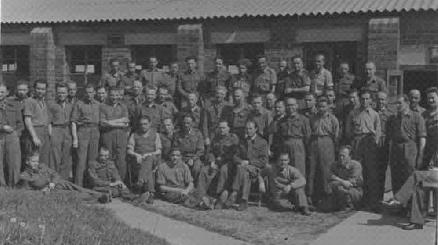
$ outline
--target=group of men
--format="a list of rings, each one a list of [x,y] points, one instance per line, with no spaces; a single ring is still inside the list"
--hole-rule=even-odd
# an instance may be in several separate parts
[[[131,197],[133,192],[141,194],[140,199],[151,204],[158,193],[164,200],[193,207],[218,208],[229,208],[236,204],[239,211],[247,208],[252,185],[256,183],[257,191],[268,193],[268,202],[271,208],[279,211],[288,210],[291,202],[297,211],[308,216],[312,210],[349,210],[360,207],[376,211],[385,191],[385,180],[388,163],[391,169],[393,191],[397,192],[415,171],[438,165],[438,92],[436,88],[425,90],[429,109],[420,108],[421,93],[417,90],[410,91],[409,96],[397,95],[396,112],[388,108],[388,96],[385,81],[375,75],[376,67],[371,61],[365,64],[365,79],[358,79],[352,74],[348,63],[340,63],[340,72],[333,77],[331,72],[324,67],[325,55],[315,55],[315,70],[309,72],[304,69],[302,57],[292,57],[292,70],[287,61],[281,61],[278,72],[268,66],[266,55],[257,56],[255,68],[249,59],[239,60],[239,73],[231,75],[227,70],[222,57],[215,57],[215,70],[204,76],[198,71],[196,57],[186,57],[187,70],[180,74],[177,63],[172,63],[169,74],[159,70],[157,57],[150,57],[150,68],[137,73],[135,61],[128,61],[126,74],[120,70],[120,60],[110,60],[111,70],[103,75],[99,86],[86,85],[84,98],[80,101],[76,96],[76,83],[72,81],[56,84],[54,101],[45,101],[47,82],[40,80],[34,81],[33,97],[27,97],[29,84],[18,82],[14,97],[6,98],[8,88],[0,83],[0,163],[6,167],[6,174],[0,171],[0,186],[20,184],[21,162],[35,162],[35,158],[48,165],[43,172],[51,172],[48,176],[59,174],[60,178],[73,181],[75,191],[86,187],[98,192],[112,193],[101,197],[107,202],[113,196]],[[26,169],[21,176],[27,183],[35,173],[34,168]],[[54,187],[51,179],[44,182]]]

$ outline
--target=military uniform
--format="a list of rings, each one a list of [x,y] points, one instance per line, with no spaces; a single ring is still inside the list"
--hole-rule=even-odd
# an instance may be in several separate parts
[[[215,96],[216,88],[217,86],[221,86],[227,88],[229,88],[232,80],[231,75],[227,70],[223,69],[219,70],[215,70],[209,73],[205,78],[204,82],[200,84],[200,86],[199,90],[201,95],[204,100],[209,101],[211,101]]]
[[[217,129],[219,121],[221,120],[225,120],[229,117],[232,112],[233,108],[233,106],[224,101],[220,103],[216,101],[212,101],[211,105],[207,107],[204,108],[203,111],[201,119],[201,123],[204,137],[206,138],[210,138],[211,139]]]
[[[415,170],[418,170],[421,166],[416,165],[416,160],[419,148],[417,147],[419,139],[426,136],[426,131],[424,119],[421,115],[415,112],[408,110],[406,114],[394,115],[389,119],[388,135],[392,141],[391,158],[392,189],[396,192],[400,189],[403,184]]]
[[[166,83],[167,78],[164,72],[156,68],[154,69],[148,69],[142,70],[140,74],[140,79],[141,77],[144,86],[153,85],[157,87],[159,87]]]
[[[263,138],[268,139],[268,127],[272,120],[271,112],[266,109],[262,107],[258,110],[252,109],[249,118],[253,120],[257,123],[258,128],[258,132]]]
[[[421,115],[427,110],[419,105],[417,105],[417,106],[413,108],[411,107],[410,109],[415,112],[419,113]]]
[[[4,132],[2,129],[0,132],[0,186],[6,186],[7,183],[10,186],[14,186],[18,181],[20,173],[21,161],[20,141],[19,139],[22,129],[23,131],[22,110],[22,105],[19,103],[11,100],[7,100],[0,103],[0,128],[6,125],[10,126],[14,131],[10,133]],[[6,165],[8,171],[6,177],[4,171]],[[8,181],[6,184],[5,176]]]
[[[314,70],[310,72],[311,84],[311,91],[318,96],[322,95],[329,88],[334,86],[331,72],[326,69],[322,69],[321,71]]]
[[[300,114],[305,116],[309,119],[315,115],[316,115],[318,111],[316,107],[311,107],[313,108],[304,108],[300,110],[299,111]]]
[[[438,167],[438,110],[433,111],[429,110],[428,110],[422,114],[425,120],[427,133],[426,144],[424,154],[424,159],[422,168],[426,168],[427,166],[431,166]]]
[[[139,117],[140,119],[142,115],[148,116],[150,119],[151,128],[156,130],[158,132],[162,131],[161,130],[162,120],[164,119],[165,115],[165,111],[163,107],[155,103],[148,104],[144,103],[143,103],[140,109]]]
[[[173,102],[169,100],[166,100],[161,103],[157,102],[157,104],[163,107],[164,111],[164,117],[167,117],[172,119],[173,120],[176,118],[179,112],[179,111]]]
[[[124,80],[124,73],[120,71],[115,72],[117,73],[103,73],[105,74],[101,77],[100,84],[101,85],[107,87],[121,86]]]
[[[254,82],[252,90],[252,93],[255,93],[260,94],[265,96],[269,93],[271,92],[273,86],[276,86],[277,82],[277,77],[276,73],[272,68],[268,67],[267,67],[263,70],[257,70],[254,77]]]
[[[130,122],[130,126],[132,130],[135,130],[137,127],[138,122],[142,105],[143,104],[145,100],[144,96],[140,95],[137,97],[132,97],[127,100],[124,101],[124,103],[127,107],[128,109],[128,113]]]
[[[278,156],[281,150],[282,136],[279,131],[278,128],[278,124],[284,116],[283,114],[281,117],[275,116],[269,125],[268,128],[269,141],[268,141],[270,149],[274,156]]]
[[[229,92],[232,96],[233,91],[237,89],[241,89],[246,100],[246,102],[248,102],[250,93],[251,90],[252,92],[252,86],[254,79],[254,77],[250,74],[237,74],[232,76],[232,80],[229,88]]]
[[[183,120],[185,115],[190,115],[194,117],[193,127],[194,127],[201,130],[202,129],[201,124],[201,117],[202,109],[198,106],[193,107],[195,108],[191,108],[188,106],[186,107],[184,107],[181,111],[181,116],[179,122],[181,128],[182,128]]]
[[[53,163],[50,163],[50,167],[58,172],[62,177],[62,178],[67,179],[71,177],[72,169],[72,134],[70,124],[70,119],[73,108],[73,104],[69,103],[65,101],[63,102],[58,101],[49,104],[49,116],[52,127],[51,144],[53,159]]]
[[[98,126],[99,124],[99,113],[100,103],[93,99],[88,101],[78,101],[74,107],[72,112],[71,121],[77,125],[78,149],[78,162],[76,166],[75,173],[75,184],[82,186],[83,184],[84,173],[88,162],[93,160],[97,157],[99,144],[100,134]]]
[[[122,197],[131,193],[127,188],[123,189],[117,186],[110,186],[111,183],[118,181],[122,181],[118,171],[114,162],[110,160],[106,160],[102,162],[96,159],[89,162],[87,170],[91,185],[90,188],[95,191],[105,193],[111,192],[112,197]]]
[[[322,115],[317,114],[310,119],[310,125],[312,132],[309,150],[309,170],[307,186],[308,190],[307,194],[312,197],[315,204],[323,197],[328,194],[329,190],[328,184],[331,176],[330,172],[332,163],[335,161],[335,147],[339,138],[339,123],[336,117],[328,111],[326,114]],[[319,178],[315,177],[319,176]]]
[[[338,82],[335,84],[335,88],[336,96],[340,102],[341,107],[342,109],[347,105],[349,104],[349,94],[351,90],[351,88],[355,81],[355,77],[352,73],[348,73],[339,78]]]
[[[389,152],[389,139],[387,136],[387,132],[390,126],[388,124],[390,118],[394,113],[385,107],[377,111],[379,115],[381,127],[381,136],[378,143],[378,151],[379,159],[378,157],[379,165],[379,179],[380,187],[379,189],[380,193],[379,197],[383,200],[383,196],[385,191],[386,174],[388,167],[390,150]]]
[[[242,140],[245,136],[245,126],[251,112],[250,108],[246,105],[244,107],[240,108],[233,108],[232,113],[230,113],[228,121],[231,129],[231,132],[235,134]]]
[[[169,159],[170,152],[172,147],[172,143],[173,137],[175,133],[169,134],[167,134],[163,132],[160,134],[160,138],[162,145],[162,159],[167,160]]]
[[[288,153],[291,158],[290,164],[296,168],[304,175],[306,175],[306,156],[305,147],[309,141],[311,133],[309,119],[304,116],[299,114],[296,114],[292,116],[286,116],[278,122],[278,126],[279,134],[282,135],[283,142],[280,148]]]
[[[310,76],[307,70],[303,69],[300,69],[302,70],[292,72],[290,75],[290,83],[286,84],[286,88],[294,88],[294,89],[298,88],[302,88],[307,86],[311,87],[311,81]],[[305,92],[297,93],[298,92],[294,92],[287,94],[286,97],[291,97],[296,98],[300,108],[303,108],[305,103],[304,102]]]
[[[373,107],[375,107],[378,92],[383,92],[387,93],[386,81],[378,77],[374,76],[369,80],[357,81],[356,84],[353,84],[353,88],[355,88],[360,91],[368,91],[370,94],[373,101]]]
[[[182,74],[181,75],[181,79],[177,85],[177,89],[181,97],[181,108],[185,107],[187,104],[188,97],[189,93],[198,92],[198,87],[199,85],[203,79],[202,75],[197,71],[190,71],[188,70]]]
[[[189,132],[180,131],[175,134],[172,143],[172,147],[177,147],[181,149],[182,158],[183,162],[187,164],[189,160],[193,160],[193,165],[189,166],[196,185],[199,175],[200,171],[203,165],[200,158],[204,155],[204,142],[203,137],[200,131],[196,128],[192,128]]]
[[[288,70],[284,70],[277,73],[277,84],[275,88],[275,94],[276,94],[278,98],[284,98],[285,94],[285,90],[287,86],[287,85],[291,83],[291,74]]]

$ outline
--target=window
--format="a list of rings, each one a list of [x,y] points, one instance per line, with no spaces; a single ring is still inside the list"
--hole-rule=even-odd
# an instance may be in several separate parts
[[[171,45],[132,45],[131,48],[131,53],[136,62],[138,70],[145,69],[149,66],[149,57],[154,56],[159,60],[158,68],[165,69],[169,67],[171,62],[175,60],[176,56],[176,50],[175,46]]]
[[[12,46],[6,45],[1,47],[2,63],[2,72],[7,73],[14,73],[18,76],[28,76],[30,72],[29,65],[29,46]]]
[[[100,75],[102,66],[102,57],[101,46],[66,46],[67,59],[71,75],[72,74],[81,74]]]
[[[221,44],[217,45],[217,54],[223,57],[225,65],[230,66],[237,66],[239,60],[243,58],[247,58],[251,60],[254,68],[256,56],[264,53],[264,43],[243,43],[241,44]]]

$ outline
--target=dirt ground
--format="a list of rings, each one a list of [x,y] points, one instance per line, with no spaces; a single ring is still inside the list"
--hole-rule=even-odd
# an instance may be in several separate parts
[[[329,229],[354,213],[354,212],[347,213],[343,212],[323,214],[314,212],[311,216],[303,216],[297,213],[291,212],[274,212],[269,210],[265,207],[250,206],[246,211],[240,212],[233,209],[223,210],[213,210],[205,211],[189,209],[182,206],[157,200],[154,205],[140,204],[137,205],[149,211],[155,212],[171,218],[187,222],[194,225],[216,232],[255,244],[290,245],[301,245],[308,244]]]

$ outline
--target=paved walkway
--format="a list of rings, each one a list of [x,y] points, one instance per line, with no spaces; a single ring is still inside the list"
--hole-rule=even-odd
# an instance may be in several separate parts
[[[320,236],[310,245],[434,245],[435,231],[435,222],[433,221],[427,223],[422,230],[405,231],[400,228],[400,224],[405,224],[409,221],[400,217],[388,216],[364,212],[358,212],[331,229],[327,233]]]
[[[248,243],[215,233],[206,230],[186,223],[174,220],[152,212],[147,211],[116,199],[112,199],[114,201],[104,206],[114,211],[117,216],[127,224],[134,228],[138,228],[145,231],[153,234],[161,238],[165,239],[170,243],[176,245],[203,245],[207,244],[212,245],[251,245]]]

